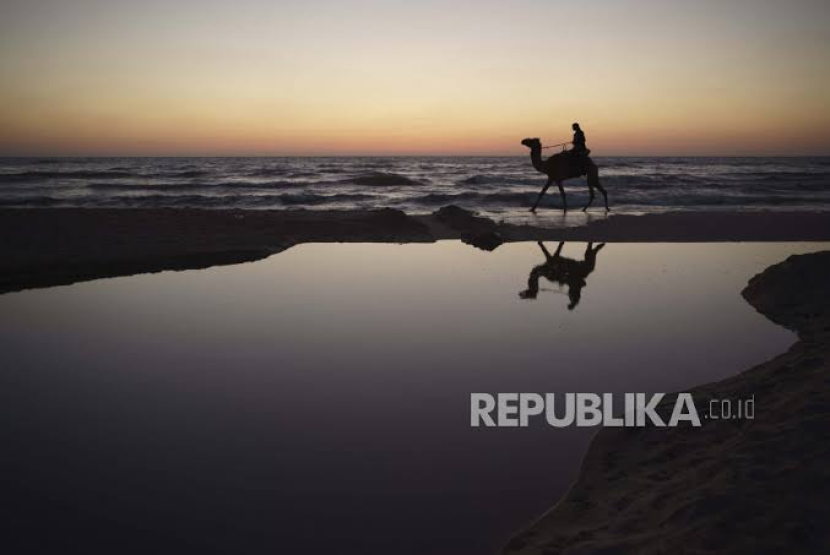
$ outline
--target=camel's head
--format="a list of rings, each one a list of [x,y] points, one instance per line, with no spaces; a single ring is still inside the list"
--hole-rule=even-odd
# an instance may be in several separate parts
[[[541,148],[541,142],[539,138],[526,138],[521,141],[521,144],[527,147],[532,149],[537,148]]]

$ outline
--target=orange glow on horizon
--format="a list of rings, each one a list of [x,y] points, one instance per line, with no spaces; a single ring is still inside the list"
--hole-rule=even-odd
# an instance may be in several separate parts
[[[725,6],[714,15],[682,3],[654,3],[645,21],[627,2],[598,1],[589,7],[540,5],[526,0],[510,6],[484,0],[474,13],[463,4],[426,2],[422,7],[395,1],[316,2],[278,6],[255,0],[241,0],[237,10],[209,0],[198,14],[180,0],[139,9],[131,4],[112,3],[88,13],[69,12],[59,4],[39,12],[21,0],[11,0],[0,23],[0,155],[525,155],[520,139],[537,135],[549,144],[570,140],[570,122],[580,121],[595,155],[830,155],[830,68],[830,43],[824,39],[830,9],[807,1],[781,7],[752,5],[755,15],[750,26],[738,6]],[[549,28],[556,21],[591,21],[590,32],[578,25]]]

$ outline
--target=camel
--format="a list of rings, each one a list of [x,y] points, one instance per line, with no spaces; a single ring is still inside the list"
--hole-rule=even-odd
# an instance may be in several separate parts
[[[562,182],[568,179],[580,177],[586,175],[590,194],[588,202],[582,211],[586,211],[591,205],[595,197],[594,188],[598,189],[604,197],[606,211],[610,211],[606,191],[600,183],[598,168],[588,155],[591,151],[587,151],[582,160],[575,164],[571,153],[564,151],[551,156],[546,160],[542,160],[542,145],[539,138],[526,138],[520,143],[531,149],[531,161],[535,170],[548,176],[548,180],[539,194],[530,212],[535,212],[542,198],[552,183],[556,183],[559,189],[563,204],[563,210],[567,212],[567,201]]]

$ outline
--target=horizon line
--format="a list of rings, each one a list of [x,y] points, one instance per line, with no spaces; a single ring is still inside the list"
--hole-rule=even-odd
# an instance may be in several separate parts
[[[11,155],[0,154],[0,159],[24,158],[29,159],[43,159],[47,158],[58,159],[109,158],[484,158],[504,158],[527,157],[529,152],[512,154],[359,154],[157,154],[79,154],[59,155],[39,154]],[[830,153],[824,154],[740,154],[736,155],[722,154],[692,154],[688,155],[672,154],[605,154],[592,156],[597,159],[606,158],[794,158],[830,158]]]

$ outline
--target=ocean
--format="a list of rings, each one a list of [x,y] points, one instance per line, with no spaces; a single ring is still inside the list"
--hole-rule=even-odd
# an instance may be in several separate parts
[[[511,157],[312,157],[200,158],[0,158],[0,207],[79,207],[134,208],[173,207],[257,209],[357,209],[389,207],[412,213],[429,213],[442,206],[453,204],[507,221],[525,213],[546,179],[532,169],[528,155]],[[620,213],[639,213],[678,210],[830,210],[830,157],[788,158],[612,157],[596,157],[601,179],[608,192],[613,211]],[[570,207],[582,207],[588,198],[585,179],[566,181]],[[542,207],[558,207],[559,194],[554,186]],[[594,205],[600,210],[600,198]]]

